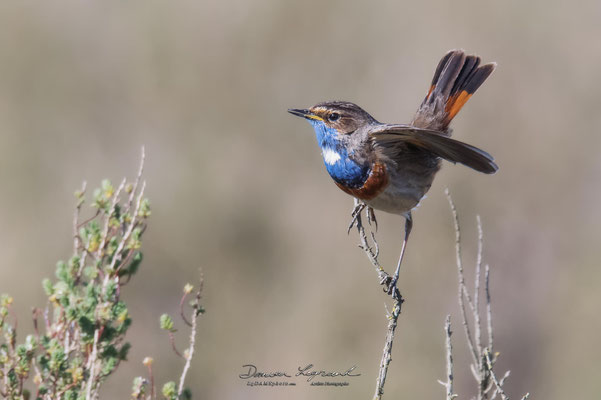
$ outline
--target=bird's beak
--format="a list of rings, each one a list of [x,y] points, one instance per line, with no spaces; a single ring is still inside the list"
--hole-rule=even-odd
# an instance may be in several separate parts
[[[296,116],[302,117],[310,120],[314,120],[323,121],[323,119],[317,115],[313,114],[310,110],[306,109],[289,109],[288,112]]]

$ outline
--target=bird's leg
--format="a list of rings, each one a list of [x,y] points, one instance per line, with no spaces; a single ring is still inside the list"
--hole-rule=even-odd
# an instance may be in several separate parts
[[[385,282],[386,286],[388,286],[384,289],[386,293],[393,296],[393,298],[400,299],[400,293],[396,287],[399,277],[400,269],[407,243],[412,227],[412,217],[410,212],[405,215],[406,220],[405,227],[405,234],[397,267],[393,277]]]
[[[359,201],[355,199],[355,206],[352,212],[351,216],[352,218],[347,230],[347,234],[350,234],[350,231],[356,223],[358,218],[363,210],[366,206],[366,204]]]
[[[368,222],[371,226],[372,222],[374,223],[376,232],[377,232],[378,228],[378,224],[376,218],[375,213],[373,208],[368,206],[367,209],[367,216]]]

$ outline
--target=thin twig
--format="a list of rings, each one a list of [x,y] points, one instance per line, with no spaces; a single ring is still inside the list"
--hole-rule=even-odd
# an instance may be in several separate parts
[[[190,367],[195,348],[195,344],[197,329],[197,324],[198,318],[201,312],[201,307],[200,303],[202,296],[202,292],[204,283],[204,279],[201,272],[199,287],[196,293],[195,301],[193,307],[193,314],[191,320],[191,330],[189,340],[189,347],[185,353],[185,357],[186,361],[180,378],[178,390],[178,399],[181,398],[182,394],[184,390],[185,379],[187,374]]]
[[[445,192],[447,196],[452,213],[456,237],[456,258],[458,277],[458,301],[460,306],[463,325],[467,342],[473,362],[470,366],[474,377],[478,384],[477,400],[484,400],[488,398],[487,394],[491,388],[490,374],[485,362],[484,351],[488,351],[492,348],[483,348],[482,343],[482,328],[480,316],[480,287],[483,245],[483,233],[480,219],[477,215],[478,243],[478,248],[475,269],[473,302],[466,284],[462,259],[461,242],[461,232],[456,207],[447,188]],[[471,318],[474,328],[474,336],[472,334],[465,304],[465,300],[468,302],[471,312]],[[491,306],[487,301],[487,307]],[[491,317],[490,313],[487,317]]]
[[[127,205],[126,212],[129,212],[131,208],[132,203],[143,173],[145,160],[145,148],[146,147],[142,146],[141,151],[141,158],[138,173],[136,177],[136,179],[129,197]]]
[[[497,356],[493,349],[493,332],[490,287],[490,270],[489,265],[485,265],[484,277],[486,309],[488,345],[484,347],[482,343],[482,322],[480,316],[480,291],[483,249],[483,231],[480,217],[477,215],[478,245],[474,282],[473,303],[470,297],[465,281],[461,250],[461,235],[456,208],[447,188],[445,192],[449,202],[453,217],[456,236],[456,258],[459,280],[459,291],[458,296],[467,343],[474,361],[471,367],[475,379],[478,383],[478,400],[495,399],[499,394],[503,400],[510,400],[502,387],[511,372],[509,371],[499,380],[493,369]],[[471,335],[464,299],[468,302],[472,313],[471,317],[474,325],[475,336]],[[492,388],[496,389],[489,398],[489,394]],[[521,400],[527,399],[530,394],[526,394]]]
[[[87,256],[90,252],[86,250],[89,246],[89,240],[91,239],[88,239],[88,243],[84,243],[82,242],[84,249],[82,256],[80,258],[79,262],[79,266],[77,274],[77,275],[78,280],[81,276],[83,272],[86,262]]]
[[[483,350],[482,343],[482,339],[480,313],[480,288],[483,246],[483,233],[480,216],[476,216],[478,235],[478,244],[474,280],[474,290],[473,294],[474,302],[473,316],[475,335],[475,343],[478,355],[482,355]],[[486,394],[490,389],[490,383],[487,374],[484,361],[482,356],[478,357],[478,362],[473,369],[477,368],[477,380],[479,381],[478,400],[486,399]]]
[[[175,343],[175,339],[174,332],[172,331],[168,331],[168,335],[171,346],[174,353],[180,357],[185,359],[185,357],[178,351]]]
[[[118,274],[124,267],[126,267],[129,262],[133,257],[133,255],[137,252],[133,249],[134,248],[130,249],[126,257],[120,263],[115,272]]]
[[[83,197],[85,193],[87,182],[83,181],[81,189],[78,194],[80,197],[77,204],[74,214],[73,224],[74,246],[74,254],[76,254],[79,246],[79,242],[81,239],[78,234],[78,223],[81,207],[83,203]]]
[[[90,373],[87,384],[86,395],[86,399],[88,400],[92,399],[91,395],[93,386],[95,380],[96,368],[96,362],[98,347],[98,342],[100,334],[100,330],[96,329],[94,333],[94,340],[93,344],[92,353],[88,361],[87,365],[87,369],[89,369]]]
[[[456,240],[456,262],[458,270],[459,280],[459,291],[458,298],[462,316],[462,320],[469,349],[475,365],[479,365],[479,357],[475,347],[468,321],[466,309],[464,301],[464,295],[470,304],[472,304],[465,284],[463,269],[461,247],[461,235],[456,207],[449,192],[448,187],[445,191],[452,213],[454,224]]]
[[[388,368],[391,360],[392,349],[397,322],[401,311],[402,298],[398,297],[394,297],[394,304],[392,312],[388,316],[388,326],[386,338],[379,370],[374,398],[374,400],[380,400],[384,393],[384,387],[387,375]]]
[[[393,297],[393,305],[392,312],[387,313],[388,323],[386,338],[383,350],[375,391],[374,400],[378,400],[382,398],[389,365],[392,359],[391,355],[395,332],[403,301],[402,297],[399,295]],[[359,247],[363,249],[378,274],[380,284],[384,284],[389,279],[389,275],[384,270],[378,261],[379,247],[373,232],[371,234],[373,248],[369,243],[361,217],[361,212],[366,206],[355,198],[355,208],[353,212],[351,226],[356,225],[361,243]],[[368,220],[375,220],[372,209],[368,207],[367,212]]]
[[[39,308],[33,307],[32,310],[32,317],[35,335],[38,340],[39,343],[40,341],[40,333],[38,325],[38,318],[41,314],[42,316],[42,312]]]
[[[488,263],[485,267],[485,289],[487,309],[487,320],[488,342],[488,348],[493,350],[493,339],[494,341],[493,332],[492,318],[491,303],[491,297],[489,287],[489,275],[490,269]]]
[[[359,247],[364,250],[369,260],[375,268],[379,278],[381,284],[386,281],[389,276],[379,263],[378,258],[379,249],[374,235],[372,235],[372,239],[374,243],[375,250],[370,246],[367,237],[362,221],[360,213],[357,213],[357,215],[353,216],[353,220],[356,224],[357,229],[360,239],[361,245],[360,243]],[[360,206],[361,203],[355,198],[355,209]]]
[[[511,372],[510,370],[507,370],[504,375],[500,380],[499,382],[501,387],[502,386],[503,386],[507,378],[510,376]],[[495,388],[495,391],[492,396],[490,400],[495,400],[496,397],[499,393],[498,389]]]
[[[149,376],[149,381],[151,393],[150,396],[152,399],[156,398],[155,389],[155,382],[154,375],[152,367],[152,362],[149,362],[147,365],[148,372]]]
[[[487,368],[499,394],[501,395],[502,400],[509,400],[509,398],[502,388],[502,384],[498,379],[492,368],[493,364],[491,360],[490,353],[488,349],[485,349],[484,351],[485,361],[486,359]]]
[[[447,378],[446,382],[441,381],[437,381],[446,388],[446,400],[453,400],[457,395],[453,393],[453,367],[452,348],[451,337],[452,333],[451,328],[451,319],[450,315],[447,315],[444,329],[445,333],[445,338],[446,356],[446,366]]]
[[[98,246],[96,258],[98,259],[102,258],[105,246],[107,241],[110,224],[110,219],[115,212],[116,206],[119,201],[119,199],[121,192],[125,187],[126,182],[126,178],[123,178],[116,192],[112,194],[113,198],[108,214],[106,214],[103,233],[102,233],[100,245]]]
[[[480,216],[478,214],[476,217],[477,222],[478,238],[477,260],[476,263],[474,283],[474,310],[473,314],[474,316],[475,338],[477,351],[480,355],[482,353],[481,332],[481,327],[479,305],[480,297],[479,299],[482,260],[483,244],[483,233]]]
[[[132,216],[132,219],[116,250],[109,268],[109,271],[114,271],[117,260],[121,258],[121,253],[125,245],[129,239],[136,225],[138,212],[141,204],[145,188],[145,181],[144,181],[140,190],[136,204],[135,210]],[[107,282],[105,279],[105,285]],[[107,278],[109,275],[107,273]]]
[[[180,315],[185,324],[189,326],[189,327],[193,327],[193,322],[190,322],[187,318],[185,314],[184,306],[185,300],[187,297],[188,293],[186,292],[185,291],[179,303],[180,311]]]
[[[95,219],[100,213],[100,209],[97,209],[93,216],[92,216],[85,220],[81,222],[77,225],[78,229]]]

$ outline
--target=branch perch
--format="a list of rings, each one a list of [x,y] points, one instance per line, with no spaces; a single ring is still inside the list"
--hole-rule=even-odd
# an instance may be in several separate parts
[[[388,368],[392,358],[392,349],[397,322],[401,311],[403,300],[400,294],[393,297],[393,307],[391,312],[387,313],[388,324],[386,337],[381,360],[379,370],[374,397],[374,400],[381,400],[384,393],[384,387],[387,376]],[[374,245],[370,245],[365,229],[362,223],[361,213],[366,207],[366,205],[355,199],[355,205],[349,230],[356,224],[361,244],[359,246],[365,253],[377,272],[380,285],[384,284],[389,278],[389,274],[383,269],[378,260],[379,250],[374,232],[370,232],[371,240]],[[373,210],[369,207],[367,207],[366,216],[371,225],[372,220],[377,230],[377,224]]]

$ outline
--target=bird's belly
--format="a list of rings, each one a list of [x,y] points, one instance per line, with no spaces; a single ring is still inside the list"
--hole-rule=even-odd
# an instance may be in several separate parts
[[[434,177],[434,173],[421,175],[422,176],[409,175],[401,173],[393,173],[390,178],[390,181],[383,191],[373,198],[365,201],[367,205],[375,209],[394,214],[404,214],[410,211],[417,206],[431,186]]]
[[[374,198],[364,202],[369,206],[375,209],[394,214],[401,215],[410,211],[419,204],[421,197],[417,198],[413,193],[403,193],[393,189],[389,189],[384,191]]]

